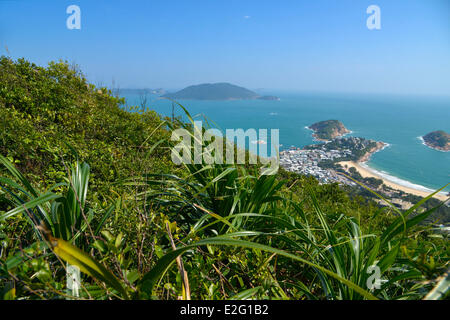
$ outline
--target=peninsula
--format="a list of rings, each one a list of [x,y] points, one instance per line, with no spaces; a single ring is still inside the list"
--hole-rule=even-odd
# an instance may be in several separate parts
[[[328,141],[336,138],[341,137],[346,134],[352,132],[346,128],[343,123],[337,120],[325,120],[327,121],[322,121],[315,123],[307,128],[314,131],[313,137],[318,140],[323,141]]]
[[[434,131],[427,134],[422,137],[423,140],[425,145],[431,148],[441,151],[450,151],[450,134],[449,134],[444,131],[440,130],[438,131]]]
[[[427,197],[432,191],[425,188],[420,189],[411,185],[402,185],[397,181],[372,169],[365,164],[372,154],[379,151],[388,145],[387,143],[359,137],[343,137],[345,138],[334,139],[327,143],[314,144],[306,146],[302,149],[293,147],[289,149],[280,152],[280,164],[285,170],[295,172],[304,175],[312,175],[322,183],[336,183],[346,186],[358,186],[355,180],[376,191],[388,198],[397,206],[403,209],[407,209],[413,206],[411,202],[404,199],[410,199],[409,195],[420,197]],[[449,197],[443,193],[438,193],[432,197],[444,202]],[[376,201],[380,200],[369,192],[364,192],[365,197],[371,197]],[[420,200],[416,199],[412,202]]]
[[[279,100],[279,98],[275,96],[261,96],[255,92],[229,83],[208,83],[206,84],[192,85],[174,93],[169,93],[162,95],[162,97],[174,99],[197,100],[252,100],[256,99],[265,100]]]

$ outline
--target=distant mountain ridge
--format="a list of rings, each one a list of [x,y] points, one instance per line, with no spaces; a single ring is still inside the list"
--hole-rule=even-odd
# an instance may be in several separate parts
[[[177,92],[164,94],[163,97],[174,99],[201,100],[251,100],[255,99],[268,100],[279,100],[279,98],[274,96],[261,96],[255,92],[229,83],[207,83],[203,84],[189,86]]]

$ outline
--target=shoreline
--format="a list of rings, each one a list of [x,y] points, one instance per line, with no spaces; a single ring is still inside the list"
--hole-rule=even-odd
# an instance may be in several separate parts
[[[314,132],[311,135],[313,139],[313,141],[318,142],[327,143],[335,139],[341,138],[346,136],[347,135],[354,133],[353,131],[346,129],[347,131],[344,133],[336,136],[329,140],[325,139],[318,138],[316,132],[316,130],[312,129],[308,126],[303,127],[308,130]]]
[[[360,163],[364,163],[368,161],[374,153],[381,151],[387,147],[390,146],[389,144],[384,142],[378,141],[377,143],[376,141],[376,146],[364,154],[358,161]]]
[[[399,190],[407,193],[423,197],[425,197],[432,193],[434,190],[422,186],[416,185],[421,188],[421,189],[403,185],[390,179],[385,175],[370,167],[364,163],[352,161],[342,161],[337,163],[343,166],[347,166],[346,170],[353,166],[364,179],[370,177],[382,180],[385,185],[393,189]],[[440,192],[432,197],[439,200],[444,201],[448,199],[446,192]]]
[[[323,139],[318,137],[316,131],[310,128],[307,129],[314,131],[313,132],[312,137],[313,137],[315,141],[324,142],[329,142],[335,139],[341,138],[349,134],[353,133],[352,131],[348,130],[344,133],[331,138],[332,139]]]

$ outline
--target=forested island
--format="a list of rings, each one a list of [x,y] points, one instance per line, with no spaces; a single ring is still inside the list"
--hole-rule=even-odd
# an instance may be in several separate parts
[[[438,131],[434,131],[427,134],[422,137],[424,144],[431,148],[441,151],[450,151],[450,134],[449,134],[444,131],[440,130]]]
[[[313,137],[318,140],[325,141],[331,140],[338,137],[341,137],[346,134],[352,132],[346,128],[343,123],[337,120],[325,120],[327,121],[322,121],[312,124],[308,128],[314,131]]]
[[[208,83],[206,84],[192,85],[174,93],[167,93],[161,96],[163,97],[173,99],[196,100],[251,100],[255,99],[266,100],[279,100],[279,98],[275,96],[262,96],[248,89],[228,83]]]

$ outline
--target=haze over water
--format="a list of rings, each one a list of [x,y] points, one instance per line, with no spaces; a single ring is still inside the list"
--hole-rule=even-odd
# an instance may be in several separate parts
[[[419,137],[436,130],[450,131],[450,97],[401,96],[387,95],[331,94],[282,92],[264,92],[280,96],[280,101],[243,100],[231,101],[179,101],[194,115],[203,114],[221,130],[242,128],[267,129],[279,129],[281,149],[285,149],[291,146],[302,147],[309,144],[316,143],[311,136],[311,131],[305,128],[315,122],[323,120],[334,119],[342,121],[346,127],[352,131],[351,135],[389,143],[388,147],[374,154],[367,164],[372,168],[396,178],[396,182],[408,186],[413,184],[432,189],[440,188],[450,181],[450,152],[441,152],[424,146]],[[172,111],[171,102],[152,95],[149,99],[148,106],[160,114],[170,116]],[[139,95],[124,95],[128,105],[139,105]],[[184,113],[177,106],[175,115],[180,116]]]

